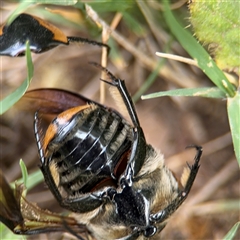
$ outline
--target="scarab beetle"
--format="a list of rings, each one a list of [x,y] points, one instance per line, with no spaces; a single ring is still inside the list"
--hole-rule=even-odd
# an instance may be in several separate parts
[[[118,90],[129,114],[132,123],[126,121],[117,111],[89,100],[85,104],[66,110],[58,115],[49,126],[43,138],[40,137],[40,127],[38,113],[35,114],[35,134],[40,156],[41,163],[40,167],[47,185],[61,206],[75,213],[75,217],[79,223],[86,225],[96,239],[141,239],[153,237],[165,227],[167,218],[181,205],[189,193],[198,171],[202,148],[198,146],[194,146],[197,150],[193,165],[186,168],[180,184],[169,169],[164,164],[163,155],[146,142],[134,105],[123,80],[117,78],[106,69],[95,63],[94,65],[100,68],[107,73],[111,81],[107,82]]]
[[[35,16],[24,13],[22,13],[15,18],[8,26],[7,22],[0,27],[0,55],[12,56],[12,57],[25,55],[26,45],[26,41],[29,41],[30,49],[33,52],[37,53],[41,53],[62,44],[67,45],[71,42],[78,42],[101,46],[101,47],[105,47],[109,50],[109,46],[103,43],[79,37],[66,36],[61,30],[40,18]]]

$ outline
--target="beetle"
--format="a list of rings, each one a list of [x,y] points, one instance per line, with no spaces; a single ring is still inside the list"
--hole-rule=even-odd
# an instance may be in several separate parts
[[[201,147],[195,146],[197,150],[194,164],[185,171],[182,182],[182,189],[173,175],[164,164],[163,156],[150,145],[146,141],[132,101],[123,80],[117,78],[105,68],[95,64],[93,64],[106,72],[112,81],[107,83],[117,88],[128,111],[132,123],[128,123],[118,112],[97,103],[90,101],[86,104],[69,109],[58,115],[49,126],[42,143],[39,133],[40,129],[37,113],[35,117],[35,134],[38,145],[41,163],[41,167],[46,183],[61,206],[78,214],[77,218],[81,219],[81,223],[86,224],[90,230],[97,239],[136,239],[140,236],[149,237],[153,236],[165,227],[165,221],[181,204],[186,198],[190,190],[199,168],[199,163],[202,151]]]
[[[38,17],[29,14],[23,13],[19,15],[9,24],[7,22],[3,24],[0,28],[0,55],[11,56],[13,57],[25,55],[26,47],[26,42],[29,41],[30,49],[33,52],[37,53],[41,53],[51,49],[59,45],[69,45],[70,42],[78,42],[90,44],[99,46],[106,47],[108,51],[110,50],[109,46],[106,44],[85,38],[70,36],[66,36],[60,29]]]
[[[184,170],[181,181],[177,180],[174,175],[165,165],[163,155],[146,142],[144,134],[133,103],[124,81],[116,77],[107,69],[96,63],[91,63],[107,73],[111,81],[101,80],[117,89],[127,109],[131,122],[126,120],[115,110],[83,97],[66,91],[54,89],[47,89],[37,90],[27,93],[26,97],[30,98],[33,102],[37,99],[36,105],[39,105],[39,111],[35,113],[34,130],[40,158],[40,167],[47,185],[61,206],[72,212],[72,216],[81,227],[85,226],[96,239],[111,239],[128,240],[154,238],[165,226],[167,220],[187,198],[199,169],[199,163],[203,149],[199,146],[193,146],[197,151],[193,165],[188,165]],[[44,135],[42,135],[38,112],[47,113],[59,113],[50,124]],[[72,229],[77,224],[70,225],[62,220],[66,229],[73,233]]]

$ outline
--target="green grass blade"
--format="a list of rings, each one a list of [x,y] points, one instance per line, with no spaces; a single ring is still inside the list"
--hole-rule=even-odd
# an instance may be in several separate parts
[[[34,69],[32,61],[29,45],[28,41],[26,44],[26,51],[27,69],[27,79],[25,79],[21,86],[12,93],[0,101],[0,115],[1,115],[14,105],[24,94],[28,88],[30,83],[33,76],[33,71]]]
[[[27,184],[26,186],[28,190],[31,189],[40,183],[43,182],[44,178],[43,179],[43,175],[41,171],[42,170],[38,170],[33,173],[28,175],[28,179]]]
[[[237,222],[227,234],[223,239],[224,240],[230,240],[234,239],[235,236],[237,232],[240,227],[240,222]]]
[[[144,27],[140,24],[139,23],[131,14],[126,11],[125,11],[121,14],[123,15],[123,19],[129,29],[137,35],[143,37],[146,31],[145,31]]]
[[[34,4],[34,2],[22,0],[18,5],[16,9],[12,12],[7,21],[7,25],[8,24],[12,23],[17,16],[21,13],[25,11],[30,5]]]
[[[82,2],[86,3],[92,7],[95,11],[99,13],[104,12],[124,12],[129,10],[127,9],[130,9],[134,7],[134,1],[132,1],[130,0],[122,2],[124,1],[109,0],[99,1],[100,0],[97,0],[93,1],[84,1]],[[75,5],[78,6],[78,4]]]
[[[26,240],[27,238],[26,236],[20,235],[15,234],[10,231],[5,225],[0,222],[0,239],[3,240]]]
[[[233,97],[235,94],[235,88],[228,80],[221,70],[218,68],[216,64],[207,52],[197,41],[191,34],[180,25],[172,13],[169,6],[169,1],[163,0],[164,10],[164,17],[168,25],[172,32],[184,48],[189,54],[193,59],[197,61],[198,65],[206,75],[210,78],[213,83],[229,96]]]
[[[29,190],[33,188],[44,180],[42,172],[39,170],[36,171],[28,175],[26,186],[27,190]],[[17,180],[17,182],[22,183],[24,181],[23,178],[21,178]],[[14,188],[15,186],[15,182],[14,182],[9,185]]]
[[[240,92],[237,92],[237,95],[233,98],[228,98],[227,107],[228,111],[228,115],[231,131],[233,141],[234,149],[234,150],[240,167]]]
[[[79,1],[77,0],[63,0],[59,1],[51,0],[35,0],[35,3],[38,4],[48,4],[67,6],[74,5]]]
[[[201,88],[183,89],[177,89],[166,91],[154,93],[142,96],[141,98],[144,100],[146,99],[150,99],[158,97],[169,96],[186,96],[199,97],[218,98],[223,98],[225,97],[225,93],[218,88],[216,87],[203,87],[205,88]]]
[[[22,159],[21,158],[19,164],[21,169],[23,182],[25,187],[26,185],[27,187],[28,175],[28,174],[26,166]]]

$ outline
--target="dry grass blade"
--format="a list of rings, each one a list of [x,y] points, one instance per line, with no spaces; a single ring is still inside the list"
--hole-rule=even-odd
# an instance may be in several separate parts
[[[179,56],[172,54],[163,53],[159,52],[156,52],[156,54],[157,56],[165,58],[174,60],[185,63],[196,66],[198,66],[196,61],[189,58],[187,58]]]
[[[117,42],[133,55],[136,58],[147,68],[152,71],[157,68],[157,61],[147,55],[139,49],[136,47],[122,35],[116,31],[110,28],[110,27],[105,21],[101,19],[95,11],[88,5],[86,5],[86,9],[87,13],[91,19],[95,22],[99,23],[102,27],[108,30],[111,34],[111,35],[115,40]],[[159,76],[163,77],[169,81],[174,83],[181,87],[196,87],[196,81],[188,76],[188,78],[185,77],[187,76],[180,76],[175,74],[172,70],[165,66],[163,66],[159,72]],[[186,79],[183,82],[182,79]],[[181,72],[178,73],[181,74]]]

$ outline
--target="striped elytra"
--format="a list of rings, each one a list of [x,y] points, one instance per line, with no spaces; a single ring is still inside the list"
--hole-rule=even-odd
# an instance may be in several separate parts
[[[70,119],[63,121],[61,117],[55,117],[46,133],[44,145],[45,159],[44,165],[49,167],[55,182],[58,188],[62,188],[67,193],[71,195],[82,193],[91,192],[97,186],[101,186],[103,182],[108,185],[117,185],[118,177],[122,172],[124,167],[119,171],[118,167],[123,163],[126,167],[127,158],[125,153],[131,148],[132,136],[130,131],[131,127],[117,112],[110,109],[101,107],[91,104],[88,107],[73,114]],[[47,143],[48,139],[47,134],[54,134]],[[50,132],[54,129],[54,133]],[[63,116],[67,115],[64,112]]]

